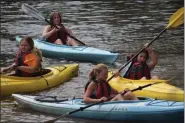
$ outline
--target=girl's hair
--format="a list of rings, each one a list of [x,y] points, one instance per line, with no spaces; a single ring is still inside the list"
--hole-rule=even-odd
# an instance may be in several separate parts
[[[25,41],[23,40],[27,41],[28,45],[29,43],[30,49],[31,52],[36,54],[41,60],[42,62],[42,52],[38,49],[34,47],[34,42],[32,38],[28,36],[27,36],[23,38],[22,38],[20,42]]]
[[[50,16],[50,21],[53,26],[54,24],[53,20],[55,15],[58,15],[60,18],[60,23],[62,23],[62,18],[61,13],[60,13],[56,11],[54,12],[52,12]]]
[[[28,45],[29,43],[30,49],[31,50],[35,49],[34,48],[34,42],[32,38],[28,36],[27,36],[23,38],[22,38],[20,42],[25,41],[23,40],[27,41]]]
[[[89,80],[96,80],[97,75],[103,70],[101,69],[107,69],[108,71],[108,67],[104,64],[97,64],[89,73]]]
[[[147,50],[145,49],[141,51],[141,53],[145,53],[146,55],[146,62],[149,58],[149,54]]]

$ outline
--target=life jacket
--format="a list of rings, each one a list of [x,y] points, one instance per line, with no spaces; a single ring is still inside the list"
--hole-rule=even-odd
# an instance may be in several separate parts
[[[32,53],[31,51],[25,52],[21,52],[20,49],[16,55],[15,60],[16,65],[19,66],[29,66],[26,62],[26,58],[25,60],[26,56],[27,56]],[[38,75],[39,71],[38,70],[38,74],[37,72],[35,73],[30,73],[19,70],[15,70],[15,74],[16,76],[25,77],[30,77]]]
[[[140,78],[145,77],[148,79],[152,79],[151,78],[150,70],[147,64],[146,63],[134,62],[132,66],[128,72],[128,73],[126,78],[136,80],[142,79]]]
[[[102,97],[108,97],[106,98],[110,97],[110,94],[111,90],[110,85],[106,82],[99,82],[95,81],[95,82],[97,86],[95,92],[93,92],[93,94],[89,97],[93,98],[91,97],[98,99],[100,99]],[[85,91],[83,92],[86,92],[88,85],[92,82],[88,82],[85,87]]]
[[[49,42],[54,43],[57,39],[61,39],[63,44],[66,44],[67,40],[67,35],[66,30],[64,26],[63,25],[59,31],[54,33],[49,37],[47,39]],[[52,29],[55,27],[50,28]]]

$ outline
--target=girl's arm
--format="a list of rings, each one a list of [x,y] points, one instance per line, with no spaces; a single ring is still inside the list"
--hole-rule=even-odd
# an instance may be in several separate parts
[[[54,33],[60,30],[61,29],[58,29],[54,28],[52,30],[50,25],[49,25],[45,27],[43,32],[42,35],[43,38],[46,39],[53,35]]]
[[[157,53],[153,50],[150,50],[149,53],[150,59],[151,57],[151,63],[150,61],[149,66],[150,70],[153,70],[155,67],[158,61],[158,57]]]

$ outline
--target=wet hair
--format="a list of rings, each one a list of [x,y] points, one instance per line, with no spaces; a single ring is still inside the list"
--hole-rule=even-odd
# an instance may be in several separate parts
[[[53,26],[54,24],[53,19],[55,15],[58,15],[60,18],[60,23],[62,23],[62,18],[61,13],[60,13],[56,11],[54,12],[52,12],[50,16],[50,21]]]
[[[101,69],[107,69],[108,71],[108,67],[104,64],[97,64],[89,73],[89,81],[92,80],[96,80],[97,75],[103,70]]]
[[[28,36],[24,37],[23,37],[20,42],[25,41],[23,40],[27,41],[28,45],[29,43],[30,49],[31,50],[35,49],[34,48],[34,42],[32,38]]]

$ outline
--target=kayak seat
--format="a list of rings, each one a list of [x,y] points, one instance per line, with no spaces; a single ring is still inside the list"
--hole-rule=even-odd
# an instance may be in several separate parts
[[[41,70],[40,75],[44,75],[52,71],[49,69],[42,69],[42,72]]]
[[[151,98],[147,97],[143,97],[139,96],[138,99],[141,100],[154,100]]]
[[[44,102],[51,102],[49,103],[53,102],[54,103],[59,102],[63,102],[69,100],[67,99],[57,99],[57,96],[40,96],[33,98],[37,101]]]

